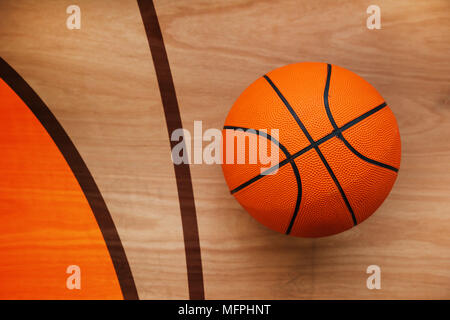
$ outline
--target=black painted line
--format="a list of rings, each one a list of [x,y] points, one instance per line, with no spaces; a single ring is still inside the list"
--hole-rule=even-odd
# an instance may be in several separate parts
[[[122,243],[107,206],[87,166],[70,138],[56,118],[47,106],[37,94],[19,74],[0,57],[0,76],[8,85],[22,100],[36,117],[51,137],[68,164],[79,184],[97,221],[110,255],[124,299],[139,299],[133,276]]]
[[[188,286],[190,299],[201,300],[205,298],[200,244],[195,204],[190,169],[188,164],[182,163],[174,166],[182,223],[186,259]],[[170,136],[174,130],[182,128],[182,123],[175,89],[169,62],[155,8],[152,0],[137,0],[146,33],[155,69],[160,91],[170,143],[172,150],[178,141],[171,141]]]

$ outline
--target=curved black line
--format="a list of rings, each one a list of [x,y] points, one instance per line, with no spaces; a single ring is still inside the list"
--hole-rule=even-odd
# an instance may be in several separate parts
[[[357,156],[363,160],[364,160],[369,163],[388,169],[395,172],[398,172],[398,168],[385,164],[369,158],[363,155],[359,152],[344,138],[342,134],[341,135],[341,139],[344,144],[345,144],[347,148]]]
[[[350,121],[341,127],[340,130],[342,132],[346,130],[360,122],[370,116],[374,114],[382,109],[388,105],[384,102],[383,103],[371,109],[365,113]]]
[[[274,171],[280,168],[286,164],[290,162],[291,161],[288,161],[284,162],[280,162],[279,164],[272,167],[266,170],[262,173],[258,175],[243,183],[229,192],[232,194],[234,194],[245,188],[253,183],[270,174]]]
[[[286,147],[280,143],[277,139],[273,138],[270,134],[266,133],[266,132],[255,129],[248,128],[236,126],[231,126],[227,125],[222,128],[224,129],[228,129],[238,131],[236,130],[241,130],[247,133],[253,133],[261,136],[271,141],[275,144],[282,150],[286,157],[286,158],[290,156],[290,154]]]
[[[285,155],[286,159],[282,161],[276,165],[271,167],[260,174],[254,177],[246,182],[242,184],[230,191],[231,194],[234,194],[243,189],[249,185],[270,174],[275,170],[276,170],[288,163],[291,156],[286,147],[270,135],[263,131],[259,131],[259,130],[242,127],[234,126],[224,126],[225,130],[229,129],[230,130],[241,130],[247,133],[252,133],[260,135],[273,142],[282,150]]]
[[[324,156],[317,146],[316,148],[315,148],[318,154],[328,171],[339,191],[351,215],[354,225],[358,224],[357,223],[357,220],[353,210],[345,193],[337,178],[331,168],[329,164],[326,160]]]
[[[244,183],[236,188],[240,190],[263,177],[272,171],[283,166],[306,152],[314,148],[313,144],[308,146],[293,154],[292,154],[290,158],[287,158],[276,165],[268,169],[266,173],[256,176],[248,181]],[[358,123],[387,106],[386,103],[383,103],[378,106],[372,109],[360,116],[352,120],[341,127],[339,131],[342,132],[357,124]],[[314,143],[318,146],[334,137],[338,135],[338,131],[334,130]]]
[[[339,128],[338,127],[331,113],[331,111],[329,107],[328,97],[329,93],[329,89],[331,76],[331,65],[329,64],[327,64],[327,75],[325,87],[323,95],[324,99],[324,103],[327,115],[332,125],[335,130]]]
[[[292,160],[291,158],[290,163],[294,172],[297,182],[297,187],[298,185],[297,192],[297,198],[295,207],[293,215],[291,219],[288,227],[285,233],[286,235],[290,234],[291,231],[295,221],[298,214],[302,196],[302,187],[301,180],[298,168],[293,159]]]
[[[338,180],[320,149],[307,130],[292,107],[277,87],[267,75],[264,75],[264,77],[280,98],[283,102],[309,141],[312,146],[313,146],[334,182],[338,189],[348,209],[351,214],[354,225],[356,225],[357,221],[352,208],[344,191]]]
[[[297,196],[296,203],[293,215],[290,220],[288,227],[285,233],[288,234],[290,233],[293,225],[298,214],[299,209],[301,201],[302,193],[302,186],[301,179],[298,168],[292,156],[284,145],[283,145],[269,134],[263,131],[258,130],[249,128],[234,126],[224,126],[224,129],[235,130],[242,130],[247,133],[257,134],[269,140],[278,146],[282,150],[285,155],[286,159],[274,166],[270,168],[246,182],[231,190],[231,195],[243,189],[249,185],[269,174],[273,171],[280,168],[289,162],[295,174],[297,185]]]
[[[178,165],[174,164],[174,168],[177,185],[185,249],[187,271],[188,285],[190,299],[201,300],[205,298],[200,244],[195,204],[190,168],[188,163],[182,163]],[[171,133],[175,130],[183,127],[175,89],[169,62],[155,8],[152,0],[137,0],[146,33],[158,82],[162,102],[163,106],[170,144],[172,149],[179,142],[170,140]]]
[[[263,76],[277,94],[279,98],[280,98],[287,108],[290,113],[293,117],[305,135],[309,141],[311,145],[315,145],[315,142],[309,133],[304,125],[301,121],[296,113],[292,107],[278,88],[267,75]]]
[[[345,145],[350,151],[363,160],[372,164],[391,170],[397,173],[399,169],[389,165],[375,160],[367,157],[363,155],[354,148],[345,138],[343,134],[337,125],[332,115],[329,105],[329,90],[331,78],[332,66],[331,64],[327,64],[327,77],[323,96],[324,100],[325,109],[330,122],[335,130],[337,131],[337,137],[342,140]]]
[[[124,299],[138,299],[138,294],[128,261],[118,233],[106,204],[88,168],[72,141],[51,111],[36,93],[16,71],[0,57],[0,76],[9,86],[23,101],[36,117],[51,137],[68,164],[79,184],[89,204],[101,231],[111,257]]]

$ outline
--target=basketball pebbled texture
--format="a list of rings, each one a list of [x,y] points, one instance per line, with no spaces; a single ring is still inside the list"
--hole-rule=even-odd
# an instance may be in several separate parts
[[[346,230],[362,222],[375,212],[391,191],[400,165],[401,147],[399,132],[395,117],[378,92],[365,80],[349,70],[330,64],[309,62],[289,65],[272,71],[252,83],[238,98],[226,118],[223,133],[223,172],[230,191],[244,208],[259,222],[276,231],[299,237],[318,237],[332,235]],[[250,151],[259,153],[258,144],[248,143],[255,135],[260,139],[270,139],[271,129],[278,129],[279,133],[275,140],[268,140],[271,148],[279,148],[279,168],[268,175],[260,174],[271,167],[258,158],[256,163],[248,163]],[[233,152],[233,156],[240,151],[236,145],[226,143],[239,136],[247,140],[245,163],[226,163],[227,153]]]

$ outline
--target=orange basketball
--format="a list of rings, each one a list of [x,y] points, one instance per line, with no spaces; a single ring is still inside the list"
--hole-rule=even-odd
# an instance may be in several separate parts
[[[399,132],[395,117],[380,94],[366,81],[354,73],[338,66],[322,63],[297,63],[274,70],[253,82],[239,97],[227,116],[223,132],[223,172],[230,191],[244,208],[257,220],[271,229],[290,235],[304,237],[316,237],[332,235],[348,229],[367,219],[381,204],[388,195],[396,179],[401,157],[401,146]],[[262,148],[260,143],[254,144],[256,138],[260,142],[265,139],[271,150],[279,150],[275,165],[260,155]],[[258,155],[256,161],[251,161],[253,153]],[[277,139],[270,133],[278,130]]]

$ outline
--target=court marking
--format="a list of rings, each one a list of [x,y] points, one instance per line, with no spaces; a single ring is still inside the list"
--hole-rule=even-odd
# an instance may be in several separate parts
[[[174,130],[183,128],[174,84],[166,50],[155,7],[152,0],[137,0],[151,53],[159,87],[168,133],[171,149],[179,142],[170,140],[171,135]],[[173,164],[175,173],[182,223],[185,251],[187,271],[189,295],[190,299],[201,300],[205,298],[200,244],[196,212],[190,168],[188,163],[182,163],[178,165]]]
[[[375,160],[367,157],[362,154],[355,149],[345,138],[343,134],[339,129],[332,115],[331,110],[329,106],[329,90],[331,78],[332,66],[331,64],[327,64],[327,77],[323,97],[324,95],[324,103],[327,115],[329,120],[333,127],[337,132],[337,136],[345,145],[349,150],[361,159],[367,162],[393,171],[398,173],[398,168],[389,165]]]
[[[39,121],[50,136],[69,166],[80,186],[94,215],[102,234],[110,255],[118,280],[124,299],[129,300],[135,300],[139,299],[136,287],[126,254],[110,213],[102,196],[86,164],[79,153],[77,149],[64,129],[47,106],[37,94],[19,74],[4,60],[0,56],[0,76],[26,105]]]

